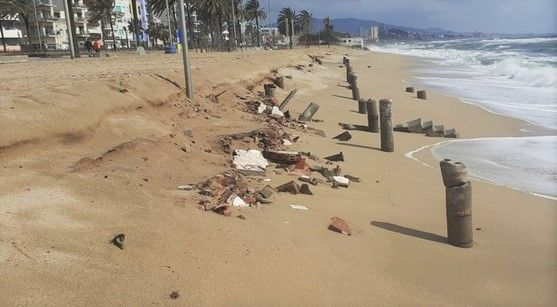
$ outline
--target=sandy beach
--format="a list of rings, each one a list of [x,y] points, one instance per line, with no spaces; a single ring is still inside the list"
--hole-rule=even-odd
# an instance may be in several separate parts
[[[195,53],[191,56],[195,100],[184,99],[181,57],[154,53],[143,56],[119,54],[93,59],[34,61],[0,64],[0,305],[134,305],[277,306],[461,305],[554,306],[557,302],[557,202],[481,181],[473,181],[474,248],[460,249],[446,243],[445,196],[439,168],[429,150],[418,151],[411,160],[406,153],[445,140],[395,131],[395,153],[381,152],[379,134],[353,130],[349,143],[330,139],[343,131],[338,122],[366,125],[366,116],[359,113],[347,85],[341,57],[348,55],[357,74],[361,97],[376,99],[391,98],[394,124],[421,117],[457,129],[461,138],[521,136],[526,122],[498,115],[428,90],[428,100],[420,100],[403,88],[413,85],[409,68],[414,64],[408,57],[344,49],[313,48],[288,51],[251,51],[232,53]],[[267,124],[246,111],[246,101],[256,99],[274,72],[293,79],[286,79],[286,90],[277,89],[279,101],[293,89],[299,89],[289,106],[294,118],[312,101],[321,107],[308,126],[325,131],[326,137],[285,128],[301,138],[289,148],[322,158],[342,151],[346,160],[335,164],[362,181],[338,190],[324,184],[312,186],[313,196],[278,193],[272,204],[242,209],[227,217],[199,209],[197,193],[176,190],[179,185],[198,183],[231,168],[231,155],[222,151],[217,140],[222,136],[262,128]],[[351,237],[327,230],[331,217],[343,217],[352,229]],[[268,171],[266,176],[274,188],[298,177]],[[124,251],[108,243],[117,233],[126,233]],[[323,56],[323,65],[312,65],[309,55]],[[307,211],[292,210],[291,203],[307,206]],[[205,97],[223,92],[216,104]],[[174,290],[181,295],[176,301],[168,297]]]

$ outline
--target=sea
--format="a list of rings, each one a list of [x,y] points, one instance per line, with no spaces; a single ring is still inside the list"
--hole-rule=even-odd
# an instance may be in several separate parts
[[[420,85],[454,97],[458,97],[462,102],[477,105],[490,112],[522,120],[528,123],[523,131],[525,137],[489,138],[447,141],[428,148],[438,160],[447,158],[463,162],[467,167],[471,176],[477,179],[531,193],[535,195],[557,200],[557,38],[531,37],[524,38],[469,39],[412,43],[401,43],[373,45],[368,47],[371,51],[399,54],[415,57],[417,64],[414,69],[414,78],[407,83],[414,85]]]

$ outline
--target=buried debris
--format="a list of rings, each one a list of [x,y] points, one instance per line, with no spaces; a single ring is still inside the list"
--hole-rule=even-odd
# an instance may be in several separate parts
[[[352,234],[351,229],[347,222],[343,219],[338,217],[334,217],[332,218],[331,219],[331,223],[328,228],[329,228],[329,230],[333,231],[349,236]]]
[[[294,164],[302,160],[302,156],[297,152],[279,151],[269,150],[265,150],[267,151],[263,151],[263,157],[264,157],[270,161],[273,162],[280,164],[288,164],[286,165]]]
[[[333,187],[337,186],[344,187],[348,187],[350,182],[351,181],[347,178],[343,176],[334,176],[332,177],[333,183]]]
[[[345,162],[343,152],[340,152],[340,153],[326,157],[324,159],[329,161],[336,162]]]
[[[301,205],[297,205],[293,204],[294,205],[289,205],[289,207],[295,210],[309,210],[309,208],[305,206]]]
[[[422,123],[422,118],[417,118],[417,119],[401,124],[396,125],[392,130],[399,132],[404,132],[424,134],[427,136],[432,137],[458,138],[459,136],[455,129],[445,130],[443,125],[434,125],[433,121],[427,121]]]
[[[180,295],[177,291],[173,291],[170,295],[169,297],[172,299],[177,299],[181,296]]]
[[[345,142],[350,140],[352,137],[352,135],[347,131],[344,132],[334,137],[332,138],[337,140]]]
[[[122,233],[117,235],[111,240],[111,243],[118,247],[119,249],[123,250],[124,248],[123,243],[124,245],[125,236],[126,235]]]
[[[300,193],[306,195],[313,195],[313,194],[309,188],[309,185],[306,183],[305,183],[301,185],[300,189]]]
[[[238,149],[234,151],[233,165],[234,165],[236,169],[244,171],[264,172],[267,166],[269,165],[267,160],[264,157],[261,151],[255,150],[242,150]]]
[[[223,91],[218,94],[214,95],[215,94],[211,94],[205,97],[207,98],[207,99],[214,103],[218,103],[219,102],[218,98],[223,94],[228,91],[226,90]]]
[[[369,131],[369,129],[367,126],[363,125],[359,125],[344,123],[340,123],[339,121],[339,126],[346,130],[356,130],[365,131]]]
[[[302,176],[297,179],[300,181],[305,182],[311,184],[315,186],[317,186],[319,183],[317,178],[312,178],[308,176]]]
[[[292,181],[289,182],[277,187],[276,190],[279,192],[283,192],[292,194],[297,195],[295,194],[300,194],[300,187],[296,182]]]
[[[220,205],[222,206],[218,206],[213,209],[214,212],[225,216],[230,216],[234,213],[233,212],[232,208],[228,205]]]

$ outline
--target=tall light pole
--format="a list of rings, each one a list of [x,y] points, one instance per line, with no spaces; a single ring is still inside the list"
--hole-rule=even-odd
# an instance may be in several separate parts
[[[189,54],[187,36],[187,28],[186,24],[185,13],[184,0],[179,0],[181,25],[182,30],[181,37],[182,49],[183,61],[185,77],[185,84],[186,96],[191,99],[193,98],[193,95],[191,79],[191,73],[189,61]]]
[[[69,15],[68,0],[63,0],[65,19],[66,19],[67,33],[70,50],[71,58],[75,58],[75,51],[73,37],[71,29],[71,23],[69,17]]]

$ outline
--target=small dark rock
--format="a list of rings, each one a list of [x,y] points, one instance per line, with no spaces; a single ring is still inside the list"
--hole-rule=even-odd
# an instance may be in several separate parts
[[[113,244],[122,250],[125,248],[123,246],[125,238],[125,234],[117,234],[111,241],[112,245]]]
[[[172,299],[177,299],[181,296],[180,295],[177,291],[173,291],[170,295],[169,297]]]

